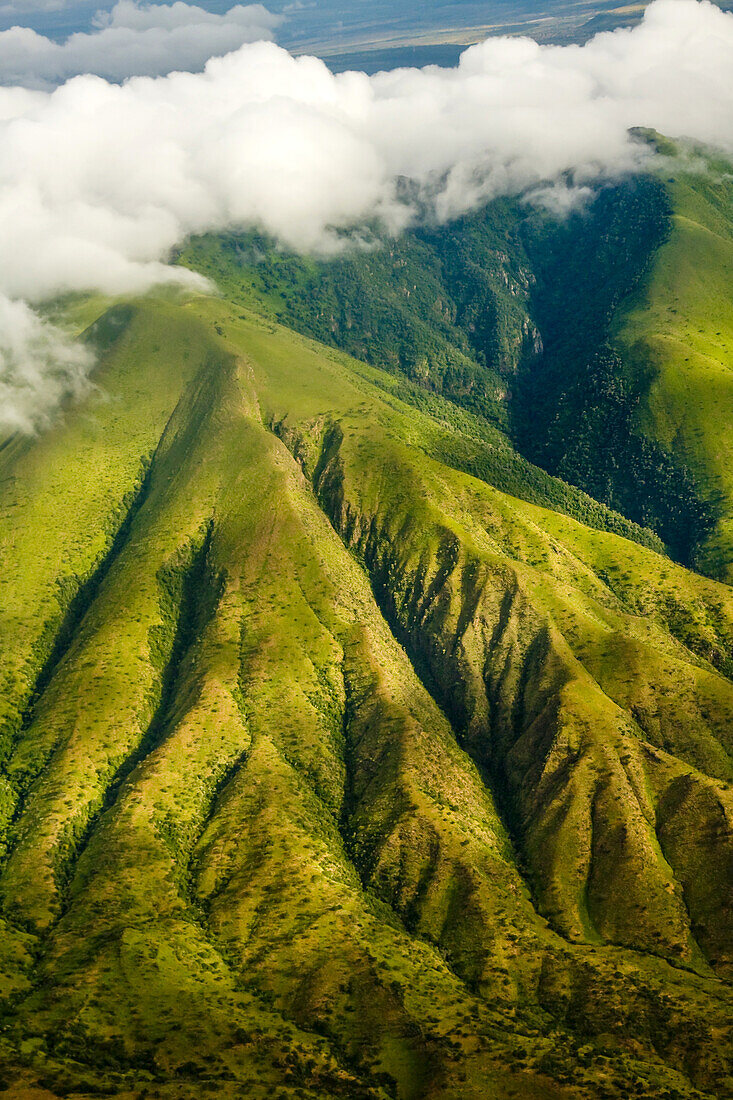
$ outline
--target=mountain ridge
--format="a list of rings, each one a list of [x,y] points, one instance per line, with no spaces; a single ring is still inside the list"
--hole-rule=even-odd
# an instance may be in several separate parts
[[[192,240],[178,260],[213,279],[231,299],[392,372],[482,418],[504,433],[522,456],[660,537],[676,559],[720,577],[728,570],[726,462],[720,460],[713,405],[728,407],[727,372],[733,340],[727,293],[732,262],[726,252],[704,254],[684,226],[686,209],[729,241],[731,201],[723,164],[707,150],[690,150],[645,133],[638,139],[653,143],[667,160],[659,172],[602,186],[583,209],[559,220],[516,201],[501,200],[448,226],[414,230],[398,240],[376,239],[374,249],[323,262],[292,256],[256,234]],[[672,312],[682,302],[678,328],[686,308],[685,333],[715,352],[712,361],[699,357],[687,380],[680,374],[686,358],[679,343],[669,352]],[[700,400],[699,373],[706,372],[715,401]],[[701,294],[696,272],[706,271],[706,290]]]
[[[3,605],[24,629],[1,629],[9,753],[4,762],[7,799],[22,795],[2,873],[5,1079],[8,1095],[209,1095],[430,1096],[498,1096],[725,1095],[731,1084],[723,1038],[733,1023],[727,975],[726,837],[720,824],[732,797],[730,652],[733,605],[727,586],[692,573],[651,549],[505,493],[439,460],[462,431],[390,393],[396,380],[219,299],[150,299],[109,309],[97,326],[100,390],[31,444],[3,454]],[[76,589],[90,595],[42,691],[33,689]],[[28,552],[41,523],[46,534],[34,569]]]

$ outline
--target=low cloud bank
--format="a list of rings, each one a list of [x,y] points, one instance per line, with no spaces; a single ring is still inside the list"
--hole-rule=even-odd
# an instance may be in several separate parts
[[[655,0],[637,28],[601,34],[583,46],[541,46],[528,39],[490,39],[465,51],[457,69],[400,70],[371,77],[356,72],[333,76],[317,58],[295,58],[273,44],[260,42],[208,62],[203,73],[132,79],[119,86],[85,74],[50,92],[0,88],[0,294],[34,303],[64,291],[96,289],[111,293],[143,289],[159,281],[188,281],[188,274],[164,264],[170,249],[189,234],[256,224],[287,246],[304,251],[338,248],[340,235],[376,217],[397,233],[416,215],[401,196],[407,189],[438,218],[452,218],[500,194],[538,193],[562,209],[571,191],[636,168],[651,156],[649,147],[630,136],[629,127],[652,127],[670,136],[686,136],[733,151],[733,18],[705,0]],[[399,188],[405,178],[414,182],[411,189]]]
[[[281,19],[259,4],[232,7],[228,12],[218,15],[178,0],[170,5],[137,3],[132,0],[120,0],[110,11],[96,14],[94,31],[74,34],[60,44],[26,27],[16,26],[0,33],[0,84],[49,89],[80,73],[97,75],[111,81],[120,81],[132,76],[159,76],[176,70],[200,72],[209,58],[227,54],[247,43],[271,38]]]

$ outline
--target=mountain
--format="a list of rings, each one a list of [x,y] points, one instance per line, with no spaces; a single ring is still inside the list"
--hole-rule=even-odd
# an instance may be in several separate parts
[[[500,202],[454,226],[427,228],[328,263],[290,257],[254,235],[193,240],[178,259],[216,276],[221,295],[64,303],[65,311],[99,355],[93,390],[36,438],[13,436],[0,448],[0,675],[3,819],[0,1072],[7,1097],[604,1097],[694,1098],[732,1096],[733,593],[728,585],[727,390],[730,236],[729,181],[693,171],[619,182],[561,223],[533,208]]]
[[[676,147],[655,135],[641,134],[669,156],[675,175],[644,175],[607,185],[563,219],[526,203],[498,200],[478,213],[442,227],[416,230],[399,239],[378,239],[378,247],[320,263],[284,253],[257,234],[195,239],[183,250],[179,261],[210,276],[231,297],[311,336],[388,369],[477,413],[508,434],[523,456],[659,535],[675,559],[715,576],[728,579],[731,559],[729,425],[732,421],[733,320],[730,287],[733,276],[733,194],[730,166],[702,150]]]

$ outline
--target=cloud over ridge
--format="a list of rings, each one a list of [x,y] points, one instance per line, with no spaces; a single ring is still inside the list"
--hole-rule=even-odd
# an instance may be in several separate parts
[[[407,177],[438,218],[451,218],[493,197],[541,188],[559,194],[568,185],[580,187],[639,166],[651,152],[629,134],[629,127],[652,127],[673,137],[685,136],[733,151],[733,18],[705,0],[654,0],[638,27],[599,35],[583,46],[541,46],[529,39],[495,38],[466,50],[456,69],[399,70],[370,77],[362,73],[332,74],[317,58],[295,58],[272,43],[258,42],[209,61],[203,73],[133,78],[119,86],[90,75],[78,76],[52,92],[0,87],[0,295],[33,303],[65,291],[96,289],[111,293],[142,290],[158,281],[186,281],[192,276],[164,263],[171,249],[189,234],[255,224],[296,250],[333,248],[337,233],[376,217],[398,232],[413,214],[399,198],[399,181]]]

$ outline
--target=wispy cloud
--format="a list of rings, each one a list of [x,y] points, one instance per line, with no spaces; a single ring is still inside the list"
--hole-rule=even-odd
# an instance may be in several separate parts
[[[29,433],[44,426],[48,417],[64,398],[78,396],[88,388],[88,376],[93,363],[91,352],[85,347],[73,342],[57,327],[43,322],[24,302],[12,301],[0,296],[0,433],[19,431]]]

